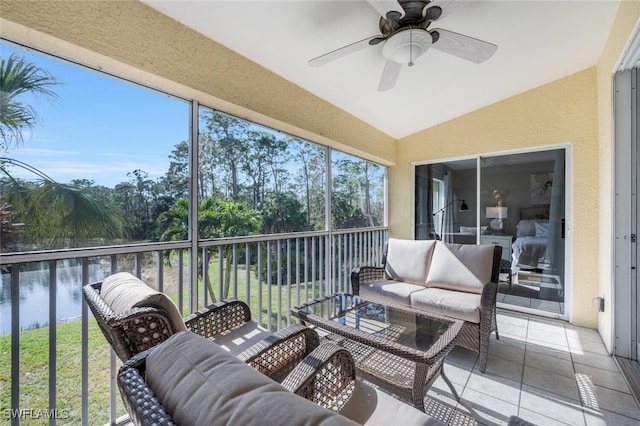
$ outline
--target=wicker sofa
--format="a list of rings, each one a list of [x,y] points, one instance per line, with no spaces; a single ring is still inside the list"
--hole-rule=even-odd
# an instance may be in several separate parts
[[[179,332],[154,348],[136,355],[124,364],[118,373],[118,386],[132,421],[137,425],[271,425],[282,424],[293,425],[323,425],[390,424],[400,419],[403,425],[443,425],[439,421],[356,379],[353,359],[349,351],[330,344],[320,345],[288,375],[281,385],[254,370],[212,342],[190,332]]]
[[[390,238],[385,245],[382,267],[362,266],[353,269],[351,275],[352,292],[364,299],[387,304],[402,305],[463,320],[464,325],[456,344],[480,353],[480,371],[485,372],[490,335],[494,331],[499,339],[496,320],[496,302],[502,247],[495,245],[456,244],[432,240],[406,240]]]

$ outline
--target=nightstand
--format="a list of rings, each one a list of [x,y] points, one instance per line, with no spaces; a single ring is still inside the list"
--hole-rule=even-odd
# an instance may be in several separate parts
[[[501,246],[502,248],[500,272],[507,274],[507,280],[510,289],[512,285],[511,260],[512,246],[512,241],[513,237],[510,235],[481,235],[481,244],[493,244]]]
[[[501,258],[510,262],[511,260],[512,247],[512,243],[513,237],[510,235],[481,235],[481,244],[493,244],[498,245],[502,247],[502,254]]]

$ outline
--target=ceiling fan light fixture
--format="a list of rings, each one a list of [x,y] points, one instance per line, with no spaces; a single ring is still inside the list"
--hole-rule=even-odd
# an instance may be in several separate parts
[[[402,64],[406,64],[413,65],[414,61],[428,50],[432,43],[432,37],[430,33],[423,29],[419,29],[409,28],[409,29],[397,32],[389,37],[386,41],[383,47],[383,55],[387,60]]]

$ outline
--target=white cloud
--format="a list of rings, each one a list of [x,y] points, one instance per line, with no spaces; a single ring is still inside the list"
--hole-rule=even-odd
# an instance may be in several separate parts
[[[76,151],[62,150],[47,149],[39,148],[20,148],[18,149],[9,151],[6,156],[13,158],[18,158],[22,160],[25,157],[54,156],[59,156],[80,155],[80,153]]]
[[[168,168],[168,163],[152,162],[147,162],[143,163],[132,161],[106,162],[80,161],[59,160],[50,158],[46,160],[42,159],[36,162],[25,158],[18,159],[31,165],[58,182],[67,183],[74,179],[87,179],[95,181],[96,184],[112,187],[119,183],[129,181],[127,174],[137,169],[143,170],[148,173],[150,179],[154,180],[164,175]],[[37,179],[36,175],[21,168],[14,167],[10,170],[13,176],[28,180]]]

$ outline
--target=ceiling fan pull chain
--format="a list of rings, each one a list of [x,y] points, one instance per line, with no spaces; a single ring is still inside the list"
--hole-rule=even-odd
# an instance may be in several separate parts
[[[408,66],[412,66],[414,65],[413,58],[413,30],[411,26],[409,26],[410,43],[409,44],[409,57],[410,55]]]

